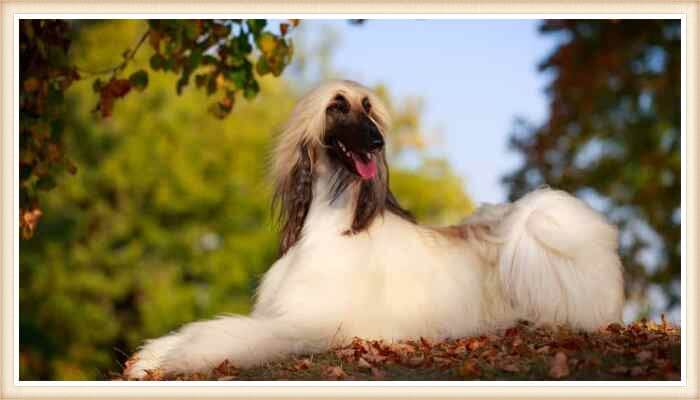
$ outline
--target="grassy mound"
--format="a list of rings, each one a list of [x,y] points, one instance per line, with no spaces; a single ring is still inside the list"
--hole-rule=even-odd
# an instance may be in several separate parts
[[[427,380],[680,380],[680,328],[663,321],[659,323],[643,320],[626,326],[614,324],[593,333],[578,332],[562,327],[551,329],[535,327],[525,321],[498,334],[435,342],[425,340],[393,342],[371,341],[357,338],[349,345],[323,353],[282,360],[261,367],[241,370],[225,362],[209,373],[184,376],[164,376],[157,371],[151,373],[147,380],[254,380],[258,381],[289,380],[313,381],[324,380],[387,380],[404,381]]]

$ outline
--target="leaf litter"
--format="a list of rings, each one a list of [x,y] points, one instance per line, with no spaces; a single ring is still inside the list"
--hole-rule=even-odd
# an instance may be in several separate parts
[[[549,328],[537,327],[525,321],[496,334],[436,341],[424,338],[394,342],[356,338],[346,345],[318,354],[289,358],[248,369],[238,369],[226,360],[207,374],[168,376],[156,371],[150,371],[146,380],[401,380],[405,381],[418,380],[680,380],[680,328],[663,320],[661,324],[643,319],[628,325],[612,324],[595,332],[579,332],[566,327]],[[126,379],[121,375],[116,375],[115,380]]]

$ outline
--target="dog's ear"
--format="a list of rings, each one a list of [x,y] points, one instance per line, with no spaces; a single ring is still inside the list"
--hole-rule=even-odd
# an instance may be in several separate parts
[[[385,176],[384,181],[385,181],[386,193],[384,207],[387,210],[409,222],[416,223],[416,220],[412,213],[401,206],[396,198],[393,194],[390,189],[389,170],[385,151],[382,151],[381,158],[382,164],[384,167],[385,172]]]
[[[281,229],[280,254],[283,255],[301,239],[303,225],[312,201],[312,191],[313,177],[311,156],[307,145],[302,144],[298,148],[299,153],[296,162],[287,176],[281,178],[277,184],[272,203],[277,206]]]
[[[388,190],[387,193],[385,205],[386,209],[398,216],[412,223],[416,223],[416,219],[411,212],[401,207],[398,201],[390,190]]]

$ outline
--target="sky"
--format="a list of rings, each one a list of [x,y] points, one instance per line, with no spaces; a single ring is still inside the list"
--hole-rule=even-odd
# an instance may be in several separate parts
[[[499,179],[519,165],[519,156],[506,147],[515,117],[523,117],[530,121],[542,122],[547,114],[547,100],[543,91],[547,81],[545,74],[538,73],[537,66],[554,47],[554,40],[538,34],[538,20],[369,20],[358,26],[343,20],[304,20],[304,38],[321,40],[332,31],[338,37],[331,56],[332,69],[342,78],[354,80],[371,87],[378,84],[385,84],[394,98],[418,97],[423,100],[423,127],[429,132],[438,132],[441,140],[434,152],[445,155],[465,182],[466,190],[476,203],[506,201],[507,191]]]

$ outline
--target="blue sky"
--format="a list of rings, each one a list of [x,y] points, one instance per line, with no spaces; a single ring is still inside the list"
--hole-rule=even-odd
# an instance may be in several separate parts
[[[546,117],[547,100],[543,92],[547,79],[545,75],[537,72],[537,65],[553,48],[556,42],[537,33],[538,20],[370,20],[357,27],[344,20],[304,20],[304,31],[299,41],[320,41],[332,31],[336,33],[338,42],[333,48],[331,65],[339,77],[358,81],[366,85],[386,84],[395,98],[420,97],[424,100],[423,124],[426,131],[437,131],[442,139],[435,151],[446,155],[455,169],[465,180],[466,189],[476,202],[497,202],[506,200],[506,191],[499,179],[518,165],[518,156],[507,149],[507,141],[514,120],[518,115],[537,123]]]

